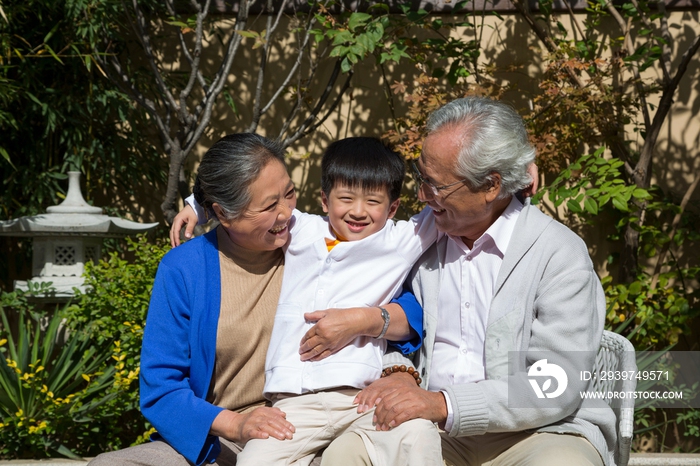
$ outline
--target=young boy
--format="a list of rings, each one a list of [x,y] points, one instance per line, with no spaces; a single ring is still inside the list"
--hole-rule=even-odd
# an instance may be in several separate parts
[[[296,429],[292,440],[258,439],[249,441],[237,459],[237,465],[268,464],[309,464],[317,451],[345,432],[354,432],[362,438],[374,465],[442,465],[440,439],[437,430],[429,421],[421,419],[412,420],[388,432],[378,432],[372,424],[373,411],[359,415],[353,401],[357,393],[381,375],[388,315],[381,307],[397,295],[412,265],[437,238],[433,214],[428,208],[408,221],[392,222],[399,205],[399,196],[405,174],[405,165],[400,156],[374,138],[347,138],[331,144],[324,154],[322,162],[322,205],[327,218],[294,211],[289,227],[290,239],[285,252],[285,272],[265,367],[266,375],[264,395],[283,411]],[[375,337],[360,337],[336,353],[320,361],[300,361],[299,341],[314,324],[303,319],[305,313],[332,308],[369,307],[379,307],[385,320],[384,329]]]

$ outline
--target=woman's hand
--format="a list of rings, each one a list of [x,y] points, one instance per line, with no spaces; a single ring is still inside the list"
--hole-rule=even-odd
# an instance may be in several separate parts
[[[316,323],[302,338],[299,351],[302,361],[319,361],[335,353],[346,346],[359,336],[364,335],[366,325],[363,321],[368,308],[350,308],[346,309],[330,309],[303,314],[307,321]]]
[[[198,218],[193,208],[187,203],[184,208],[180,211],[174,219],[171,227],[170,234],[171,245],[173,248],[178,246],[181,244],[180,237],[180,232],[183,226],[186,225],[185,233],[184,235],[188,240],[192,237],[194,229],[198,222]]]
[[[251,439],[265,439],[271,437],[281,440],[292,439],[295,429],[293,425],[286,420],[286,414],[278,408],[270,407],[260,407],[245,413],[238,413],[228,410],[224,410],[214,419],[210,431],[214,435],[236,442],[244,443]]]

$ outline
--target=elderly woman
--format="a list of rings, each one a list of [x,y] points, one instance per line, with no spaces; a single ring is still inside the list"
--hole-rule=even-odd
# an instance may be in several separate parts
[[[142,465],[181,465],[210,463],[235,466],[237,453],[249,439],[271,437],[282,440],[291,438],[295,430],[279,409],[267,406],[263,397],[264,364],[283,276],[284,258],[282,247],[289,241],[288,222],[296,203],[295,190],[284,165],[282,148],[278,144],[254,134],[234,134],[217,141],[205,155],[200,165],[195,192],[198,202],[221,222],[217,228],[169,252],[162,260],[156,276],[144,334],[141,368],[141,410],[158,432],[149,443],[98,456],[91,465],[137,464]],[[353,339],[347,336],[373,335],[383,324],[381,317],[355,309],[354,324],[341,331],[343,343]],[[403,332],[407,325],[405,316],[396,306],[391,308],[391,327],[388,333]],[[330,328],[344,326],[349,318],[346,309],[344,314],[329,311],[324,319]]]

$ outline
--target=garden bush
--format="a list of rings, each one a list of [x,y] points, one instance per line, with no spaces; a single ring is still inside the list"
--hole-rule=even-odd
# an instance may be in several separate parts
[[[112,352],[109,339],[97,344],[86,332],[78,330],[68,331],[62,324],[65,309],[49,313],[38,311],[29,300],[30,292],[15,291],[11,293],[3,293],[0,314],[3,326],[0,334],[0,456],[7,458],[27,458],[53,456],[57,453],[71,457],[75,456],[74,451],[85,448],[91,443],[96,429],[91,425],[100,407],[118,396],[118,392],[113,389],[115,369],[113,364],[107,364]]]
[[[31,294],[47,290],[33,289],[26,293],[16,291],[2,294],[2,311],[3,327],[0,335],[0,458],[40,458],[61,455],[69,457],[83,457],[140,443],[148,439],[152,430],[139,411],[138,381],[142,335],[153,283],[158,264],[169,247],[164,239],[151,244],[144,234],[135,240],[126,239],[126,253],[134,255],[134,260],[128,261],[115,251],[99,262],[86,264],[86,291],[77,293],[72,302],[55,312],[46,312],[31,300]]]

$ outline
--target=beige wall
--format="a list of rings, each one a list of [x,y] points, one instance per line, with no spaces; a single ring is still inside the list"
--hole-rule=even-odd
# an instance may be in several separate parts
[[[320,213],[318,194],[320,188],[318,162],[324,147],[335,139],[348,136],[380,136],[391,126],[391,112],[385,94],[385,85],[377,68],[369,59],[356,68],[351,89],[331,116],[313,135],[296,142],[289,147],[289,165],[292,176],[300,189],[299,208]],[[663,128],[655,151],[654,182],[668,189],[678,200],[682,197],[700,168],[700,101],[698,97],[700,77],[700,55],[692,63],[684,76],[672,110]],[[502,21],[492,16],[486,17],[483,30],[481,65],[495,69],[492,76],[501,84],[511,86],[503,97],[523,113],[528,111],[531,97],[540,91],[537,87],[543,56],[540,44],[520,16],[504,14]],[[234,64],[228,87],[236,102],[238,116],[230,110],[224,100],[220,98],[209,130],[188,162],[188,169],[194,172],[198,160],[212,142],[227,133],[246,130],[250,121],[251,110],[249,104],[252,93],[259,52],[246,47]],[[679,63],[679,50],[685,50],[692,39],[700,33],[699,11],[678,11],[671,14],[669,24],[679,26],[670,28],[675,40],[673,47],[675,67]],[[264,96],[270,96],[289,68],[293,55],[294,40],[273,41],[272,59],[267,70],[270,81],[265,87]],[[257,132],[273,137],[277,136],[291,105],[283,102],[274,107],[274,112],[263,118]],[[585,228],[580,231],[586,237],[595,260],[602,268],[609,251],[605,238],[609,231],[594,231]],[[417,73],[413,65],[403,63],[398,66],[387,66],[389,81],[405,80],[409,82]],[[328,67],[319,69],[314,86],[320,87],[330,72]],[[644,77],[660,78],[660,69],[648,69]],[[399,114],[405,109],[405,104],[395,96],[394,103]],[[264,29],[265,17],[260,17],[252,28]],[[565,212],[545,208],[551,214],[563,219]],[[603,23],[600,28],[602,34],[614,29]],[[570,26],[569,16],[561,16],[562,23]],[[699,190],[693,197],[695,209],[700,196]],[[229,21],[221,24],[225,29],[233,24]],[[575,19],[583,23],[584,16],[579,14]],[[457,31],[456,34],[471,34],[473,31]]]

